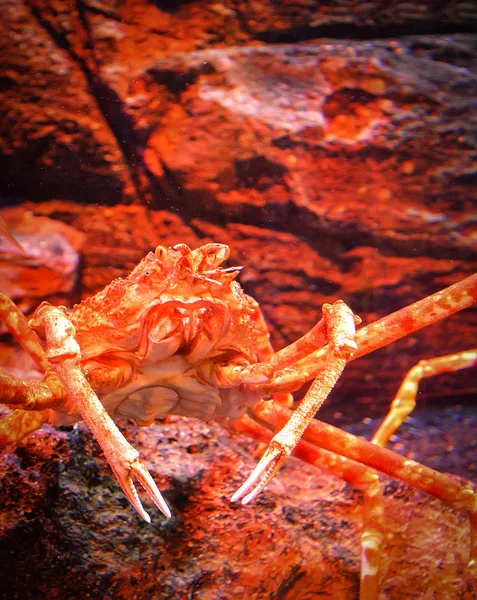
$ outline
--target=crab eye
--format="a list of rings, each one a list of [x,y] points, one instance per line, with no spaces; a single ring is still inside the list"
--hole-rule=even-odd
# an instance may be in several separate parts
[[[214,269],[217,267],[223,262],[229,258],[230,254],[230,248],[226,245],[222,244],[210,243],[212,244],[207,244],[200,248],[203,257],[200,263],[200,270],[207,270]]]
[[[160,262],[164,262],[165,258],[166,258],[167,252],[166,248],[162,246],[158,246],[157,248],[156,246],[155,253],[156,259]]]

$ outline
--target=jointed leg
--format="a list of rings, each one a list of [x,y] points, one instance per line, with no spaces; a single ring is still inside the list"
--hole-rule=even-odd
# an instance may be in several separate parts
[[[333,305],[327,304],[322,305],[323,315],[319,322],[308,332],[303,336],[278,352],[272,353],[267,362],[259,362],[248,366],[238,365],[217,365],[215,371],[218,385],[228,386],[243,383],[254,386],[265,391],[275,391],[281,387],[285,390],[298,389],[303,382],[310,379],[310,375],[306,369],[298,369],[294,368],[297,363],[325,344],[330,344],[326,348],[326,361],[329,353],[329,347],[335,350],[340,349],[354,352],[356,348],[354,341],[356,324],[361,323],[361,319],[352,313],[351,309],[342,301],[338,300]],[[322,361],[320,369],[324,366]]]
[[[23,380],[0,370],[0,402],[10,406],[17,406],[27,410],[41,410],[52,406],[65,397],[64,389],[54,372],[52,371],[43,349],[36,334],[30,327],[27,319],[10,298],[0,292],[0,320],[8,329],[22,347],[35,361],[44,374],[43,382]]]
[[[419,361],[406,375],[396,395],[391,404],[389,412],[372,438],[371,442],[384,447],[398,427],[405,421],[416,405],[416,398],[419,384],[421,379],[425,377],[431,377],[442,373],[455,371],[477,365],[477,349],[475,349],[453,354]]]
[[[48,419],[48,411],[39,411],[31,412],[18,409],[0,418],[0,453],[9,452],[18,446],[23,439],[41,427]]]
[[[88,426],[101,447],[120,485],[131,503],[141,517],[150,522],[149,515],[144,511],[133,482],[133,476],[139,481],[156,505],[167,517],[172,516],[152,477],[139,459],[139,454],[126,440],[104,408],[83,373],[80,366],[81,355],[79,346],[75,338],[75,329],[64,310],[52,306],[44,302],[36,312],[30,324],[38,331],[44,333],[49,351],[45,354],[62,383],[69,397],[74,403],[79,413]]]
[[[441,473],[391,451],[366,441],[315,419],[310,424],[303,435],[303,439],[317,446],[358,462],[405,482],[422,491],[438,498],[450,505],[465,511],[469,514],[471,530],[469,569],[477,585],[477,489],[471,482],[461,481],[451,476]],[[292,412],[284,407],[263,402],[249,410],[252,417],[272,431],[278,431],[289,419]]]
[[[0,320],[8,329],[24,349],[35,361],[44,374],[43,381],[31,381],[20,378],[0,370],[0,403],[11,407],[20,408],[0,419],[0,449],[4,451],[15,446],[31,433],[40,428],[47,420],[48,413],[47,409],[59,404],[65,397],[65,391],[57,376],[51,369],[42,347],[35,332],[29,327],[27,319],[14,303],[6,296],[0,292]]]
[[[4,404],[11,407],[20,407],[24,410],[31,411],[43,410],[59,404],[66,396],[64,388],[55,373],[49,367],[42,381],[33,381],[22,379],[0,370],[0,403]]]
[[[357,349],[354,343],[355,331],[355,326],[361,323],[361,319],[350,310],[343,301],[339,300],[332,305],[328,304],[323,304],[323,316],[313,328],[303,336],[288,346],[272,355],[270,363],[276,371],[296,364],[300,359],[305,357],[327,343],[336,349],[350,346],[349,342],[352,341],[351,350],[355,351]]]
[[[477,302],[477,273],[459,282],[403,308],[359,329],[356,334],[355,341],[358,348],[348,360],[354,360],[439,321],[471,306]],[[311,377],[315,376],[321,369],[326,358],[327,347],[324,347],[306,357],[298,362],[295,367],[308,372]]]
[[[33,358],[40,369],[44,373],[49,370],[49,364],[42,347],[35,332],[29,327],[28,320],[21,311],[9,297],[0,292],[0,322],[4,324],[10,332],[29,355]]]
[[[329,394],[342,372],[350,355],[357,348],[353,340],[355,333],[355,317],[350,309],[341,300],[332,305],[325,305],[323,309],[327,335],[330,341],[327,359],[324,366],[312,384],[307,393],[281,430],[272,438],[265,453],[247,480],[233,496],[231,501],[237,501],[241,499],[244,504],[252,500],[270,481],[286,459],[293,451],[308,425]],[[289,362],[289,354],[284,354]]]
[[[341,478],[353,487],[360,490],[363,495],[363,526],[361,536],[360,600],[373,600],[377,597],[380,560],[385,532],[383,492],[379,477],[375,471],[359,463],[304,442],[299,442],[293,453],[296,457],[327,471]]]

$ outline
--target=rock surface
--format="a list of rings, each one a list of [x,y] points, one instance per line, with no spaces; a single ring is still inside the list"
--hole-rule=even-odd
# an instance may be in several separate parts
[[[231,438],[219,426],[173,417],[164,422],[138,432],[126,427],[127,437],[141,453],[172,510],[173,518],[167,522],[155,509],[149,509],[154,520],[148,527],[131,509],[83,425],[68,433],[45,431],[34,435],[14,454],[1,459],[0,532],[0,599],[116,598],[120,599],[169,598],[218,599],[237,598],[269,599],[316,598],[351,600],[357,599],[359,570],[359,535],[362,511],[360,495],[338,480],[291,459],[264,494],[248,507],[231,505],[229,498],[254,466],[250,454],[255,445]],[[385,486],[385,504],[389,535],[384,547],[380,599],[427,598],[473,600],[470,580],[465,567],[469,541],[467,518],[434,499],[426,497],[401,484],[390,481]]]

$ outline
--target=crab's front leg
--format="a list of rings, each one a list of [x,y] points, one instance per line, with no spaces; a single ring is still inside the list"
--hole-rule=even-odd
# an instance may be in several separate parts
[[[140,482],[153,501],[166,517],[171,517],[170,510],[149,473],[139,458],[139,453],[129,444],[106,411],[82,371],[80,348],[75,336],[76,332],[64,309],[54,307],[46,302],[38,308],[29,325],[46,339],[46,356],[65,388],[71,400],[75,403],[77,410],[88,426],[101,447],[121,487],[134,508],[143,519],[150,523],[150,518],[143,508],[134,485],[133,478]]]
[[[65,399],[65,391],[61,383],[51,368],[35,332],[29,327],[27,318],[9,297],[0,292],[0,320],[25,350],[34,360],[43,373],[42,381],[24,379],[11,374],[0,369],[0,403],[16,410],[0,418],[0,453],[6,452],[14,448],[26,437],[41,427],[48,419],[49,413],[48,409],[62,404]]]
[[[328,353],[324,367],[313,382],[307,393],[294,412],[288,422],[271,440],[265,453],[247,480],[232,497],[232,501],[242,500],[243,505],[249,502],[267,485],[296,446],[308,425],[331,391],[339,378],[350,356],[357,348],[354,340],[356,323],[360,321],[343,301],[337,301],[333,305],[325,304],[323,308],[323,318],[317,326],[327,332],[324,341],[329,340]],[[271,363],[280,367],[291,364],[302,358],[304,353],[316,348],[309,347],[307,339],[303,344],[303,338],[283,351],[272,357]]]

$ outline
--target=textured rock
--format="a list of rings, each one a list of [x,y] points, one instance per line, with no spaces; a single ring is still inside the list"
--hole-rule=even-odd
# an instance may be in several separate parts
[[[237,1],[237,11],[248,31],[264,40],[273,41],[286,35],[291,39],[295,36],[308,36],[313,37],[339,35],[365,35],[369,37],[378,32],[386,31],[387,35],[404,34],[410,30],[441,31],[447,27],[456,29],[470,25],[477,20],[477,11],[471,3],[441,2],[437,5],[430,2],[409,3],[396,1],[388,2],[351,2],[347,0],[337,0],[325,3],[315,0],[297,0],[291,3],[269,0]]]
[[[228,499],[254,465],[249,453],[254,446],[229,437],[217,426],[172,417],[165,422],[135,433],[128,428],[128,437],[141,452],[172,509],[173,517],[167,522],[153,509],[151,526],[137,519],[83,426],[68,433],[42,432],[30,438],[16,453],[2,459],[0,530],[0,598],[47,598],[54,599],[94,597],[122,599],[165,598],[319,598],[353,600],[357,597],[359,564],[360,494],[316,470],[291,460],[261,497],[248,507],[232,506]],[[468,548],[468,523],[465,516],[400,484],[389,482],[386,486],[386,514],[390,534],[384,551],[380,599],[423,598],[430,594],[437,600],[474,598],[465,565]]]
[[[438,219],[451,185],[455,211],[471,176],[472,116],[475,112],[475,75],[465,69],[476,61],[473,36],[436,36],[367,41],[319,41],[298,45],[256,47],[253,22],[263,31],[271,26],[283,30],[282,15],[313,27],[316,19],[343,26],[343,18],[361,26],[414,23],[437,15],[434,3],[421,3],[419,10],[404,3],[387,3],[387,11],[368,3],[361,9],[337,2],[326,8],[314,2],[281,7],[272,2],[239,4],[200,2],[153,4],[129,1],[121,3],[89,1],[79,3],[8,0],[4,3],[1,36],[3,129],[1,153],[4,193],[45,197],[62,196],[86,201],[92,196],[104,203],[146,200],[168,210],[172,205],[198,217],[206,212],[238,218],[248,206],[265,207],[260,219],[284,222],[291,217],[298,227],[321,220],[323,225],[334,225],[329,203],[384,204],[420,210],[414,205],[433,202],[428,220]],[[441,3],[438,14],[447,24],[464,25],[472,22],[472,6]],[[418,228],[424,215],[404,216],[405,228]],[[302,219],[285,209],[307,205]]]
[[[46,300],[59,304],[71,302],[73,289],[77,281],[80,252],[85,235],[59,221],[35,215],[19,206],[0,210],[0,223],[4,222],[7,231],[22,247],[18,248],[7,239],[0,239],[0,291],[14,300],[26,313],[35,309],[39,301]]]
[[[72,189],[82,190],[81,195],[87,188],[91,194],[101,195],[104,202],[118,201],[122,198],[131,196],[134,188],[129,168],[115,136],[105,118],[97,97],[91,94],[92,77],[66,39],[56,38],[48,25],[48,17],[44,20],[35,7],[12,0],[6,0],[2,5],[2,17],[0,25],[0,53],[2,66],[0,95],[2,107],[2,134],[0,138],[0,183],[3,195],[14,195],[34,192],[36,198],[49,198],[58,194],[68,196]],[[69,14],[72,28],[79,26],[79,21]],[[65,20],[65,27],[71,27]]]
[[[476,104],[472,96],[477,84],[477,77],[453,63],[451,52],[467,55],[470,63],[474,52],[472,39],[439,41],[432,38],[404,38],[400,41],[347,42],[331,41],[294,46],[253,47],[203,51],[156,60],[147,70],[148,79],[168,84],[171,93],[177,93],[158,128],[152,132],[146,144],[145,161],[160,185],[163,178],[179,186],[179,203],[187,191],[217,202],[219,206],[191,203],[181,209],[196,216],[223,212],[225,217],[268,224],[282,222],[304,235],[337,228],[345,220],[346,229],[338,234],[340,238],[346,233],[353,242],[368,243],[370,235],[385,238],[391,229],[395,234],[393,245],[413,239],[413,232],[422,232],[424,222],[431,231],[443,228],[444,213],[449,219],[470,200],[468,196],[472,165],[472,115],[476,115]],[[185,89],[179,88],[177,79],[170,80],[170,72],[182,73]],[[452,183],[453,199],[444,196]]]

